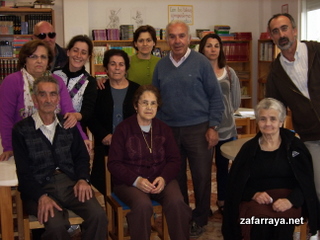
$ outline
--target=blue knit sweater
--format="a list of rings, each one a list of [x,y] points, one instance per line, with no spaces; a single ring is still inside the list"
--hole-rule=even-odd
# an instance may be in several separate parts
[[[187,58],[180,66],[176,67],[173,64],[168,55],[160,60],[156,66],[153,77],[153,85],[157,87],[160,91],[163,103],[158,112],[158,117],[167,124],[172,127],[177,127],[190,126],[206,122],[209,122],[209,126],[218,126],[221,120],[224,108],[220,86],[214,73],[211,65],[207,58],[198,52],[192,51]]]

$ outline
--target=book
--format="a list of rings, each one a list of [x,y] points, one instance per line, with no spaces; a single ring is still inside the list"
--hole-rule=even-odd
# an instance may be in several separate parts
[[[105,46],[94,46],[93,51],[94,64],[103,64],[103,62],[104,54],[107,49],[107,47]]]
[[[92,36],[93,40],[108,40],[107,35],[107,30],[105,29],[96,29],[92,30]]]
[[[40,9],[45,8],[53,8],[54,7],[54,3],[48,4],[42,4],[38,3],[40,4],[36,3],[34,4],[34,8]]]

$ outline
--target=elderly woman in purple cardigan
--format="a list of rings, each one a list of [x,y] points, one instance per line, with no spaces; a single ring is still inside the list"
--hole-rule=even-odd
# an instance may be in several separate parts
[[[109,153],[108,167],[112,175],[113,185],[113,189],[116,195],[125,203],[130,207],[131,211],[127,216],[130,235],[132,240],[146,240],[150,239],[151,227],[150,219],[153,213],[153,208],[150,199],[158,201],[163,207],[167,221],[170,238],[177,240],[189,240],[189,222],[191,219],[191,209],[184,201],[178,183],[175,179],[179,171],[181,163],[179,151],[171,130],[168,126],[161,121],[155,118],[158,107],[161,103],[160,95],[156,87],[149,85],[144,85],[139,87],[134,96],[133,103],[137,113],[120,123],[115,130]]]

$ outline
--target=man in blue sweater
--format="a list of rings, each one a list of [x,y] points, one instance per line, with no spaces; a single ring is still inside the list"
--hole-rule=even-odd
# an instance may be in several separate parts
[[[27,213],[33,215],[37,216],[40,223],[45,225],[45,231],[41,238],[48,240],[59,239],[71,239],[68,232],[70,225],[66,208],[70,209],[84,219],[82,239],[90,240],[94,239],[99,240],[105,240],[106,236],[107,221],[106,214],[94,196],[93,191],[89,183],[89,173],[90,169],[88,152],[77,127],[67,129],[63,128],[63,116],[54,113],[59,103],[59,87],[56,79],[51,76],[45,76],[37,79],[34,83],[34,87],[33,100],[38,111],[31,116],[20,121],[14,127],[12,137],[13,146],[19,184],[19,190]]]
[[[203,55],[197,52],[193,51],[189,48],[191,37],[188,25],[181,21],[173,21],[166,26],[166,40],[171,49],[170,54],[160,60],[156,66],[153,77],[153,85],[159,89],[163,100],[163,104],[159,110],[158,117],[166,123],[172,128],[174,134],[180,150],[182,161],[182,166],[178,178],[179,184],[187,204],[189,204],[188,195],[186,168],[188,159],[193,181],[196,205],[193,211],[193,219],[190,225],[190,236],[195,237],[201,235],[203,228],[207,223],[210,212],[211,182],[212,156],[213,148],[218,142],[218,134],[217,129],[220,123],[224,109],[220,87],[211,65],[207,58]]]

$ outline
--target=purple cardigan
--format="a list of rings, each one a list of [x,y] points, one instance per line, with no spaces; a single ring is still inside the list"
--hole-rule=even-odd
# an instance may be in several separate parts
[[[166,184],[167,184],[176,177],[181,166],[181,162],[180,153],[173,135],[171,128],[161,121],[157,119],[152,119],[153,144],[152,153],[150,153],[143,138],[140,126],[138,125],[136,113],[134,115],[121,122],[117,127],[113,135],[109,152],[108,167],[113,177],[113,184],[124,184],[131,186],[138,176],[146,178],[151,182],[153,182],[155,178],[160,176],[164,178]],[[150,134],[146,134],[148,143],[150,144]]]
[[[24,98],[23,89],[24,83],[22,73],[18,71],[7,76],[3,81],[0,87],[0,133],[2,140],[3,151],[12,151],[12,131],[14,124],[23,119],[21,118],[20,112],[24,107]],[[56,75],[53,75],[57,80],[59,84],[60,94],[60,100],[61,114],[64,114],[68,112],[75,112],[73,107],[72,102],[67,89],[62,79]],[[88,139],[84,132],[83,132],[78,121],[77,125],[83,139]]]

